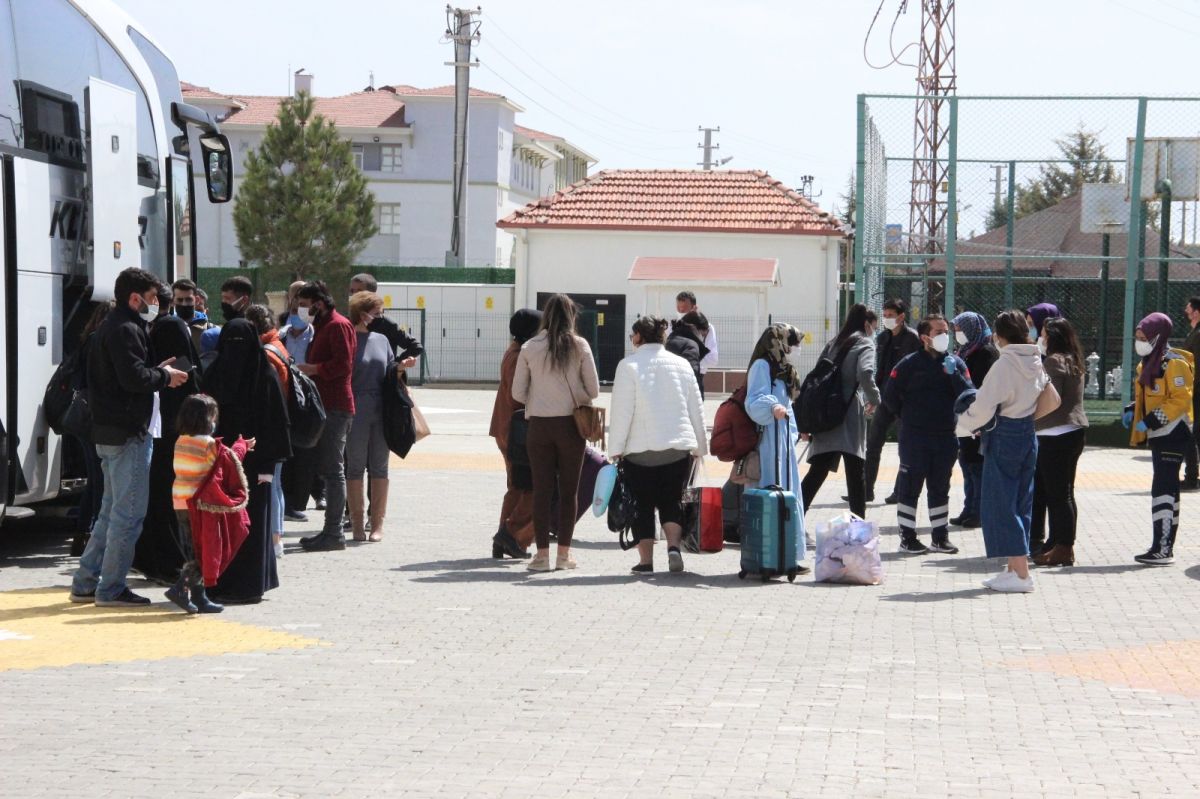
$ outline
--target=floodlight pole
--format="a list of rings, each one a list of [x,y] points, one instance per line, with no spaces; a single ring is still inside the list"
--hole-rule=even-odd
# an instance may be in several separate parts
[[[1170,179],[1161,179],[1156,189],[1161,198],[1161,212],[1159,254],[1159,264],[1157,294],[1157,310],[1169,314],[1166,308],[1169,302],[1168,291],[1168,276],[1170,244],[1170,235],[1172,192],[1172,187]]]
[[[1143,238],[1137,234],[1143,228],[1141,194],[1141,183],[1144,157],[1147,108],[1147,98],[1139,97],[1138,104],[1136,130],[1132,162],[1129,172],[1130,211],[1127,238],[1126,271],[1122,347],[1122,374],[1121,397],[1122,404],[1128,404],[1131,398],[1134,373],[1133,347],[1132,343],[1135,323],[1135,305],[1138,268],[1144,255],[1144,250],[1139,252],[1139,243]]]
[[[1099,399],[1105,399],[1106,395],[1107,356],[1108,342],[1108,303],[1110,268],[1109,260],[1111,239],[1109,233],[1103,233],[1102,238],[1102,244],[1101,253],[1102,257],[1098,340],[1099,358]]]

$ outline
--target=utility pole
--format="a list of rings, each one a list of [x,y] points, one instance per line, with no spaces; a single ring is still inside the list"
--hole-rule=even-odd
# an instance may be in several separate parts
[[[714,163],[713,152],[719,149],[719,144],[712,144],[712,133],[721,131],[719,127],[714,128],[698,127],[698,131],[705,133],[703,143],[697,145],[698,148],[703,150],[703,161],[698,164],[706,171],[710,171],[713,167]]]
[[[1003,165],[998,164],[993,167],[995,171],[994,184],[994,203],[993,208],[999,208],[1001,205],[1001,189]]]
[[[470,71],[478,62],[471,62],[471,45],[480,40],[480,23],[474,20],[481,12],[481,8],[461,9],[446,5],[446,39],[454,43],[454,61],[444,63],[455,68],[455,103],[452,194],[452,226],[449,249],[446,254],[446,266],[466,266],[467,174],[468,110]]]

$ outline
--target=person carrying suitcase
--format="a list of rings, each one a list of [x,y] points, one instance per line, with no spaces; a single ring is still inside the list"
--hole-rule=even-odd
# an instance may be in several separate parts
[[[974,388],[965,361],[949,353],[949,324],[942,315],[934,314],[921,319],[918,328],[922,349],[905,357],[892,370],[883,394],[883,405],[900,419],[900,471],[897,483],[897,515],[901,536],[900,552],[923,555],[929,551],[955,555],[958,551],[950,542],[948,528],[950,478],[957,455],[955,401],[963,391]],[[932,543],[928,548],[919,541],[916,532],[916,507],[923,486],[925,486],[932,530]]]

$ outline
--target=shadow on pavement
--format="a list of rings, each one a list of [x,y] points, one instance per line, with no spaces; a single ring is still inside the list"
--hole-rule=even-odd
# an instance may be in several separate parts
[[[1196,580],[1200,580],[1200,565],[1196,565],[1198,566],[1193,566],[1185,570],[1184,574],[1192,579]]]
[[[947,601],[962,598],[968,598],[975,597],[990,593],[988,589],[982,588],[963,589],[945,592],[913,592],[885,595],[881,599],[885,601],[896,602],[911,602],[918,603]]]

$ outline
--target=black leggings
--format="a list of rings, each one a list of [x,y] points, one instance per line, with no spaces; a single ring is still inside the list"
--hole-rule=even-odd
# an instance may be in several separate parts
[[[841,452],[827,452],[812,457],[809,461],[809,468],[801,484],[803,507],[806,514],[814,498],[824,483],[829,473],[837,470],[839,457],[844,463],[846,468],[846,477],[850,508],[851,512],[860,517],[865,517],[866,511],[865,490],[865,460],[856,456]]]
[[[1042,543],[1047,547],[1057,545],[1072,547],[1075,543],[1078,512],[1074,494],[1077,465],[1085,446],[1086,429],[1082,428],[1071,432],[1055,436],[1039,436],[1030,537],[1030,552],[1037,555]],[[1046,537],[1046,520],[1049,515],[1049,538]]]
[[[637,506],[637,513],[631,530],[636,541],[654,540],[657,529],[655,523],[655,510],[657,510],[659,522],[664,525],[670,523],[681,525],[685,522],[681,499],[691,475],[692,458],[681,452],[684,457],[677,461],[657,466],[640,466],[626,459],[623,468]]]

